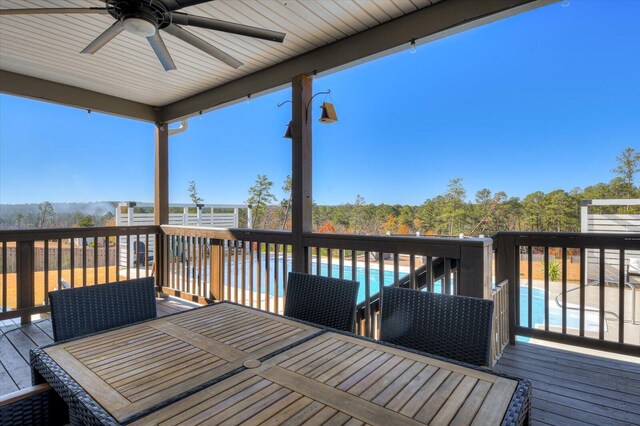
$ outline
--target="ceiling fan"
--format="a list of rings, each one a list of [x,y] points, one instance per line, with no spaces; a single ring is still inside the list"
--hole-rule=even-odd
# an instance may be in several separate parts
[[[190,26],[278,42],[282,43],[286,34],[281,32],[264,29],[246,25],[178,12],[181,8],[209,2],[214,0],[105,0],[105,7],[73,8],[0,9],[0,15],[43,14],[109,14],[117,21],[80,52],[92,55],[123,31],[146,38],[166,71],[178,69],[175,64],[160,34],[161,30],[176,37],[234,68],[238,68],[244,64],[235,58],[181,27]]]

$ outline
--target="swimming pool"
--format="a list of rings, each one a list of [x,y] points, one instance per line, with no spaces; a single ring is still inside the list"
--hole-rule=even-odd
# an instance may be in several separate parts
[[[544,289],[532,288],[532,328],[536,328],[536,325],[545,325],[544,310]],[[562,308],[555,302],[555,294],[550,294],[549,305],[549,326],[562,326]],[[520,324],[525,327],[528,327],[528,303],[529,299],[528,294],[528,287],[520,286]],[[579,311],[568,307],[566,323],[567,328],[579,329],[580,325],[580,316]],[[597,314],[585,312],[585,330],[597,332],[599,329]],[[518,336],[518,340],[523,341],[527,341],[530,339]]]
[[[533,297],[532,304],[532,328],[544,323],[544,290],[533,287],[532,292]],[[284,292],[283,286],[282,255],[278,258],[279,270],[279,278],[277,284],[275,279],[275,256],[271,254],[269,273],[269,294],[275,296],[277,286],[277,295],[282,296]],[[553,294],[549,301],[549,324],[553,326],[562,326],[562,308],[554,301]],[[521,286],[520,295],[520,325],[528,326],[528,290],[526,286]],[[364,267],[357,266],[356,271],[356,280],[360,282],[358,297],[358,303],[365,301],[365,284],[366,273]],[[370,268],[369,274],[370,290],[370,295],[378,293],[380,286],[380,277],[378,269]],[[567,328],[579,329],[580,320],[578,311],[567,309]],[[390,268],[384,270],[383,279],[383,286],[391,285],[394,281],[394,271]],[[598,325],[588,312],[585,324],[585,331],[598,331]],[[263,258],[261,264],[263,272],[261,278],[261,292],[266,290],[265,258]],[[344,277],[349,280],[352,276],[352,268],[348,260],[344,267]],[[327,262],[321,262],[321,276],[330,276]],[[250,290],[248,273],[249,265],[248,260],[244,267],[245,274],[246,290]],[[331,277],[339,277],[339,267],[338,262],[334,260]],[[442,284],[441,280],[434,282],[434,292],[440,292]],[[234,276],[234,270],[228,271],[225,264],[225,276]],[[291,259],[287,258],[287,270],[291,272]],[[310,269],[315,273],[317,266],[314,260]],[[399,272],[399,278],[407,277],[407,272]],[[519,339],[527,342],[528,338],[519,337]],[[372,266],[377,266],[377,262],[372,262]]]

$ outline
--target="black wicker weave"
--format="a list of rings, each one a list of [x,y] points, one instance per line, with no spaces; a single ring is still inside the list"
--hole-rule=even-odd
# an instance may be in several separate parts
[[[156,317],[156,310],[154,278],[150,277],[107,284],[54,291],[49,293],[54,338],[56,342]]]
[[[0,426],[45,425],[61,425],[67,423],[68,419],[68,415],[66,405],[53,389],[48,388],[37,392],[8,403],[0,402]],[[5,399],[11,395],[4,395]]]
[[[348,332],[352,331],[355,323],[355,314],[359,282],[355,281],[290,272],[288,277],[284,315],[323,326]]]
[[[382,293],[381,340],[402,346],[480,366],[489,365],[493,307],[493,301],[469,297],[445,295],[393,287],[384,287]]]

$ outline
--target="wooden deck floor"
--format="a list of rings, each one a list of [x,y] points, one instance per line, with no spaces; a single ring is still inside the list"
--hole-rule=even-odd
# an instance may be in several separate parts
[[[50,319],[35,320],[31,325],[21,325],[19,319],[0,321],[0,396],[26,387],[31,386],[31,376],[29,364],[29,350],[38,346],[47,345],[53,342],[53,334]],[[184,302],[174,298],[158,299],[157,304],[158,317],[191,308],[195,305]]]
[[[508,347],[496,366],[496,370],[530,379],[533,385],[533,424],[566,426],[591,424],[600,426],[631,425],[640,425],[640,364],[542,346],[529,343],[519,343],[515,346]],[[20,326],[18,322],[8,321],[0,322],[0,395],[30,386],[30,370],[28,364],[28,353],[31,348],[52,343],[51,323],[47,318],[26,326]],[[158,301],[158,312],[160,316],[186,309],[192,306],[174,299]]]
[[[533,344],[519,342],[518,344],[507,348],[495,369],[502,372],[529,379],[533,386],[532,417],[534,424],[563,425],[561,426],[584,425],[614,426],[619,425],[640,425],[640,364],[628,362]]]

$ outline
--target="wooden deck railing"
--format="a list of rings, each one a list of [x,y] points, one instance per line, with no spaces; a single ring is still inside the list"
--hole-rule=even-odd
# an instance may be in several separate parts
[[[640,353],[640,326],[637,299],[640,288],[640,281],[630,273],[630,258],[640,259],[640,235],[627,234],[506,232],[505,232],[501,232],[494,236],[496,252],[496,279],[509,281],[510,342],[515,343],[516,335],[636,355]]]
[[[0,320],[19,317],[23,323],[28,323],[32,314],[43,313],[49,310],[48,291],[65,286],[74,287],[105,283],[151,274],[151,261],[153,257],[151,247],[160,229],[154,226],[135,226],[131,227],[109,227],[0,231]]]

